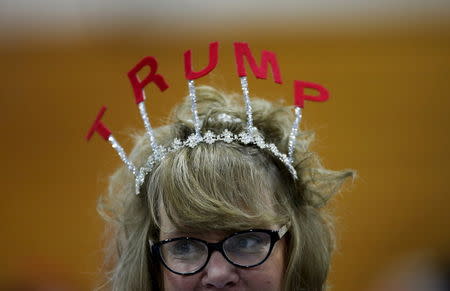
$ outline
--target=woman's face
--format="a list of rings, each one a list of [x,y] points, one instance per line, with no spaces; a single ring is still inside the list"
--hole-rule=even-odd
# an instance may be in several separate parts
[[[231,264],[225,259],[221,253],[214,251],[211,256],[209,261],[204,269],[197,274],[186,276],[175,274],[162,266],[164,289],[169,291],[176,290],[258,290],[281,290],[282,282],[285,266],[285,255],[286,244],[284,238],[276,243],[272,252],[268,259],[262,265],[247,269],[237,267]],[[230,233],[217,232],[197,234],[184,233],[176,229],[170,221],[164,211],[161,211],[161,229],[160,240],[185,236],[192,236],[210,242],[218,242],[225,238]],[[271,228],[276,230],[276,227]]]

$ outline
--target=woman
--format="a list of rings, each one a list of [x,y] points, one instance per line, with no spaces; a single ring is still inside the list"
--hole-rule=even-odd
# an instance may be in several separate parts
[[[300,131],[295,148],[293,166],[298,178],[294,179],[284,163],[270,152],[253,145],[235,141],[229,142],[200,143],[194,147],[183,147],[169,153],[147,174],[139,196],[135,195],[134,178],[124,166],[111,177],[109,193],[99,201],[99,213],[113,225],[114,233],[112,241],[113,267],[109,273],[108,281],[112,290],[302,290],[315,291],[324,290],[334,242],[329,217],[321,210],[331,196],[336,193],[346,178],[354,174],[350,171],[330,171],[323,168],[316,155],[307,150],[312,135]],[[239,102],[240,96],[227,96],[210,87],[198,87],[197,92],[198,111],[202,134],[210,131],[218,134],[226,129],[237,135],[246,128],[246,111]],[[267,143],[273,143],[282,152],[287,152],[293,118],[291,108],[273,104],[263,100],[252,99],[253,123]],[[154,133],[159,144],[168,145],[175,139],[184,140],[194,132],[190,99],[174,109],[172,124],[156,129]],[[143,164],[151,153],[148,139],[143,135],[136,137],[136,144],[130,158],[136,165]]]

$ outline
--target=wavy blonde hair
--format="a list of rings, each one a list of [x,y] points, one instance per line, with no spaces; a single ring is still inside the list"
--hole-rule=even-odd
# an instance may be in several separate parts
[[[313,137],[311,133],[300,131],[295,150],[294,163],[299,179],[294,180],[283,164],[269,153],[251,145],[217,142],[211,145],[201,144],[194,148],[183,148],[167,156],[148,176],[139,196],[134,195],[134,178],[124,166],[111,175],[108,193],[100,198],[98,205],[99,212],[110,224],[113,230],[108,253],[111,267],[107,273],[107,282],[103,287],[116,291],[130,290],[139,291],[162,290],[160,264],[151,257],[148,240],[159,241],[160,217],[158,209],[162,205],[172,223],[179,229],[210,231],[233,231],[261,226],[291,224],[287,238],[286,270],[284,276],[284,290],[324,291],[334,243],[331,219],[323,209],[330,197],[337,192],[346,178],[353,175],[352,171],[331,171],[323,168],[317,156],[307,149]],[[245,128],[245,112],[238,95],[226,95],[210,87],[198,87],[197,92],[199,117],[202,121],[202,132],[209,130],[219,134],[226,128],[237,134]],[[286,152],[293,119],[292,108],[252,98],[254,124],[264,136],[268,143],[274,143],[281,151]],[[158,144],[169,145],[175,137],[182,140],[194,132],[193,128],[190,99],[186,98],[184,102],[175,108],[170,125],[155,129]],[[136,165],[141,166],[152,152],[145,135],[135,135],[136,143],[130,157]],[[217,118],[220,113],[225,113],[244,122],[224,122]]]

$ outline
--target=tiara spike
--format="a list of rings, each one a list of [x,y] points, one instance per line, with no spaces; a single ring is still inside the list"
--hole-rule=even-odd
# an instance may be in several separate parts
[[[241,85],[243,93],[245,104],[246,113],[247,119],[247,128],[248,132],[254,131],[253,130],[253,116],[251,103],[249,95],[248,83],[247,78],[246,76],[242,76],[241,78],[240,76]]]
[[[126,165],[128,169],[132,172],[135,177],[136,177],[137,173],[136,168],[133,163],[129,160],[124,150],[114,137],[112,134],[108,137],[108,140],[111,144],[112,146],[117,152],[121,159]]]
[[[159,147],[156,141],[151,125],[145,105],[144,101],[143,101],[138,104],[138,106],[139,110],[149,139],[150,144],[152,149],[155,153],[159,151]]]
[[[101,120],[106,110],[106,106],[102,106],[94,122],[88,132],[86,138],[88,142],[91,139],[94,133],[96,132],[105,140],[109,141],[120,157],[122,161],[126,164],[127,167],[133,174],[136,178],[136,168],[132,162],[128,158],[125,152],[121,146],[114,137],[109,129],[105,126]]]
[[[301,123],[302,115],[302,108],[296,106],[295,109],[295,119],[290,133],[288,147],[288,158],[291,163],[293,162],[293,154],[295,147],[295,143],[298,132],[300,121]]]
[[[195,131],[195,135],[198,139],[201,136],[200,131],[200,123],[198,115],[196,94],[195,83],[193,79],[188,81],[189,94],[191,101],[191,110],[193,115],[193,119]]]
[[[211,144],[220,141],[227,143],[236,142],[245,145],[251,144],[263,150],[269,151],[285,165],[294,179],[298,179],[296,170],[293,165],[295,146],[305,100],[323,102],[329,98],[329,94],[326,88],[318,84],[298,80],[294,80],[294,93],[295,117],[288,140],[288,153],[282,153],[274,143],[269,143],[253,124],[253,111],[249,92],[247,76],[244,64],[244,56],[257,79],[266,79],[268,66],[272,66],[272,72],[275,82],[281,84],[281,76],[275,54],[267,51],[262,52],[260,67],[256,62],[247,43],[234,43],[237,68],[244,99],[246,116],[246,128],[239,133],[234,133],[225,128],[220,134],[208,130],[202,135],[201,131],[202,121],[199,117],[197,103],[196,89],[194,80],[207,74],[216,67],[218,58],[218,41],[209,45],[209,63],[205,68],[197,72],[192,71],[191,50],[186,51],[184,55],[185,63],[185,76],[188,81],[189,97],[191,101],[191,108],[195,132],[191,133],[185,140],[174,139],[170,144],[159,145],[154,134],[145,105],[145,93],[144,89],[148,84],[154,83],[162,93],[169,87],[162,75],[157,73],[158,64],[155,57],[145,57],[134,67],[128,73],[135,97],[148,137],[152,151],[143,165],[136,166],[128,158],[124,150],[101,120],[107,107],[102,107],[88,133],[85,139],[89,140],[95,132],[110,142],[128,169],[135,176],[135,190],[138,195],[148,173],[170,153],[174,152],[182,148],[193,148],[202,143]],[[223,123],[243,122],[238,118],[233,118],[223,112],[216,118]],[[150,73],[141,81],[136,74],[145,66],[150,67]],[[319,95],[307,95],[304,89],[312,89],[318,91]]]

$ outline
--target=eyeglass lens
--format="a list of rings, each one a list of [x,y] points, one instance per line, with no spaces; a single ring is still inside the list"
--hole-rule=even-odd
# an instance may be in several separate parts
[[[268,233],[260,232],[249,232],[234,235],[230,237],[223,242],[223,250],[226,257],[235,264],[241,266],[253,266],[262,262],[267,256],[270,250],[271,242],[271,238]],[[161,246],[161,256],[167,267],[176,272],[181,273],[190,273],[195,272],[204,266],[208,258],[208,247],[204,242],[193,239],[181,239],[166,243]]]

